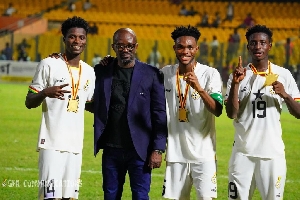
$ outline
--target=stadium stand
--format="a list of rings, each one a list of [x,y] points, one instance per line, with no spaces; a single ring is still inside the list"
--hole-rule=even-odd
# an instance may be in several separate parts
[[[51,1],[45,0],[13,0],[14,5],[17,10],[16,16],[21,17],[26,17],[41,13],[43,18],[47,19],[50,27],[48,32],[37,37],[28,40],[33,46],[38,47],[33,50],[31,48],[29,53],[32,60],[36,60],[38,53],[42,59],[51,53],[60,51],[61,45],[58,35],[60,35],[58,25],[52,30],[50,25],[57,24],[69,17],[77,15],[82,17],[91,23],[96,23],[99,31],[97,35],[89,35],[87,48],[83,58],[90,64],[94,53],[98,53],[102,57],[108,54],[114,55],[110,47],[111,43],[111,38],[115,30],[121,27],[130,27],[136,32],[139,42],[138,56],[140,60],[146,61],[153,45],[157,40],[158,44],[158,49],[166,61],[172,63],[176,61],[172,48],[173,42],[171,39],[170,34],[176,26],[191,24],[195,26],[201,20],[201,14],[207,11],[210,17],[209,21],[211,24],[215,12],[219,12],[223,20],[226,16],[226,7],[229,1],[191,1],[185,0],[181,2],[188,8],[192,6],[199,13],[193,16],[179,16],[180,5],[171,4],[169,0],[111,0],[107,1],[89,0],[94,6],[87,11],[82,11],[83,0],[75,1],[76,7],[75,13],[67,10],[67,1],[55,0]],[[283,2],[277,1],[232,1],[234,8],[234,17],[232,21],[224,21],[218,28],[206,27],[199,27],[203,37],[207,38],[209,43],[212,39],[213,35],[217,35],[218,39],[221,44],[219,53],[220,57],[219,65],[225,65],[226,52],[228,38],[235,28],[240,25],[247,13],[251,13],[254,19],[256,24],[265,24],[274,30],[274,48],[271,53],[275,63],[284,65],[284,43],[287,38],[291,38],[295,48],[290,62],[294,65],[300,64],[300,44],[299,40],[300,20],[300,3],[296,1]],[[239,50],[239,54],[244,56],[247,61],[247,52],[245,46],[245,29],[241,28],[237,30],[241,37],[241,44]],[[7,0],[2,0],[0,4],[0,10],[3,14],[5,8],[11,1]],[[209,56],[209,62],[211,63],[213,58]],[[236,60],[231,60],[232,64]]]

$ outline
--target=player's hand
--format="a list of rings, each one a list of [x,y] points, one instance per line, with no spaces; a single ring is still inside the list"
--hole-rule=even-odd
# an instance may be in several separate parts
[[[161,165],[162,160],[162,156],[159,152],[155,151],[153,151],[150,157],[148,166],[149,166],[150,169],[159,168]]]
[[[108,55],[106,56],[101,60],[100,60],[99,64],[96,64],[94,68],[94,69],[96,76],[97,77],[100,72],[101,74],[101,69],[104,69],[101,67],[105,67],[107,66],[112,62],[113,62],[114,59],[115,58],[109,55]]]
[[[56,59],[60,58],[61,54],[62,53],[53,53],[51,54],[47,57],[56,58]]]
[[[245,69],[242,65],[242,60],[241,56],[239,56],[239,60],[238,65],[235,69],[232,74],[233,74],[233,78],[232,82],[236,83],[240,83],[244,78],[246,75],[246,67]]]
[[[113,61],[114,57],[113,57],[109,55],[106,56],[98,63],[102,66],[107,66],[109,64]]]
[[[272,84],[274,92],[280,96],[282,98],[286,98],[288,95],[285,91],[284,87],[282,83],[278,81],[276,81]]]
[[[197,77],[194,72],[188,72],[184,74],[184,80],[194,89],[198,92],[203,91],[203,88],[201,87]]]
[[[64,96],[65,93],[71,93],[69,92],[71,91],[62,89],[70,84],[64,84],[59,86],[54,86],[47,88],[42,91],[44,96],[46,97],[53,98],[57,98],[61,100],[64,100],[65,99]]]

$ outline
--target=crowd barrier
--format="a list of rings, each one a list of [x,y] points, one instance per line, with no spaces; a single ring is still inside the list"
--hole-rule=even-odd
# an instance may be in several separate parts
[[[27,81],[31,81],[36,69],[38,62],[22,61],[17,61],[4,60],[0,61],[0,80],[7,81],[19,81],[23,82]]]

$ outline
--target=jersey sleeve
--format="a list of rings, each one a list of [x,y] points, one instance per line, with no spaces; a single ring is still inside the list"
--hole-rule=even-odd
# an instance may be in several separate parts
[[[213,70],[209,86],[209,94],[213,99],[217,101],[222,105],[223,105],[222,87],[222,82],[221,77],[219,73],[216,69],[213,69]]]
[[[244,98],[248,97],[251,92],[254,81],[255,83],[256,87],[263,88],[263,86],[265,82],[265,77],[258,76],[253,74],[252,70],[248,70],[246,71],[246,75],[243,79],[239,84],[238,95],[238,101],[240,102],[244,100]],[[229,95],[231,88],[233,77],[233,76],[232,72],[229,76],[227,83],[226,94],[225,92],[224,103],[226,104],[228,100]]]
[[[93,97],[95,86],[95,72],[93,71],[91,71],[90,76],[91,78],[88,80],[90,85],[89,90],[88,96],[87,99],[87,103],[89,103],[93,101]]]
[[[226,104],[229,94],[231,87],[232,79],[233,77],[232,72],[229,76],[227,83],[226,91],[224,99],[224,103]]]
[[[49,65],[44,61],[46,60],[42,60],[37,66],[35,74],[32,80],[32,82],[29,87],[29,92],[36,93],[37,93],[48,87],[49,82]]]

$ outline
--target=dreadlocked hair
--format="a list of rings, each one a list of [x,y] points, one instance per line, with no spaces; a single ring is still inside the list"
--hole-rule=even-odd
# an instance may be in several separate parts
[[[87,33],[88,33],[89,27],[87,21],[84,20],[84,19],[77,16],[73,16],[75,17],[69,18],[62,23],[61,27],[61,31],[64,37],[65,37],[69,29],[76,27],[79,28],[83,28],[86,32]]]
[[[171,34],[171,36],[174,41],[178,38],[182,36],[191,36],[195,38],[197,42],[201,35],[201,34],[199,30],[195,27],[189,25],[186,27],[182,26],[178,27],[176,27],[174,31]]]
[[[260,25],[258,24],[253,26],[249,28],[248,28],[245,36],[246,36],[247,41],[249,41],[250,36],[255,33],[266,33],[264,34],[268,35],[270,43],[271,41],[272,43],[272,36],[273,34],[271,30],[264,25]]]

